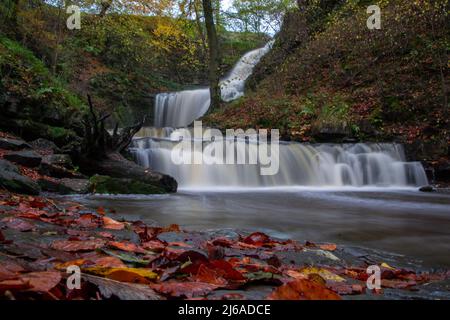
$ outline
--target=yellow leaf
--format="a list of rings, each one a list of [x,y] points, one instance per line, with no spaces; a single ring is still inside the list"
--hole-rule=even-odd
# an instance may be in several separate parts
[[[90,268],[84,268],[83,271],[92,274],[101,276],[123,282],[144,283],[149,283],[148,279],[155,279],[159,276],[151,270],[144,268],[115,268],[95,267]]]
[[[396,269],[390,266],[386,263],[382,263],[381,266],[382,267],[392,270],[394,270]]]
[[[340,282],[344,282],[346,280],[345,279],[327,270],[322,268],[311,267],[307,267],[302,269],[299,272],[307,276],[311,274],[317,274],[321,276],[324,279],[328,281]]]

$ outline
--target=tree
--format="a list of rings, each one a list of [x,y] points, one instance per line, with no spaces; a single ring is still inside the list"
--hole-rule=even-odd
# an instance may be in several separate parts
[[[290,9],[295,7],[296,2],[292,0],[234,0],[233,5],[227,14],[231,22],[230,25],[231,28],[246,32],[268,32],[272,33],[278,31],[281,25],[284,13]]]
[[[205,17],[205,24],[207,32],[209,52],[209,79],[211,98],[211,103],[210,110],[220,106],[221,96],[219,83],[220,77],[220,72],[219,68],[220,64],[220,59],[219,44],[218,40],[216,27],[214,21],[214,12],[211,0],[202,0],[203,5],[203,9]]]

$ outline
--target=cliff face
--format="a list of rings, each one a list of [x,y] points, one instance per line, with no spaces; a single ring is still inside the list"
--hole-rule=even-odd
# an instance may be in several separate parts
[[[407,0],[382,2],[382,30],[368,30],[367,25],[367,6],[344,1],[327,8],[308,7],[288,14],[271,53],[264,57],[247,84],[247,96],[240,101],[225,106],[205,119],[209,124],[223,128],[234,127],[279,128],[284,139],[302,141],[397,141],[405,144],[411,158],[436,161],[449,156],[449,143],[448,66],[448,49],[449,29],[445,26],[448,19],[448,1],[422,1],[418,4]]]

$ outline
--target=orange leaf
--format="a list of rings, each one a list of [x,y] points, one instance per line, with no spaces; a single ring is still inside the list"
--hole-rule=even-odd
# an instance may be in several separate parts
[[[145,250],[135,244],[131,242],[124,242],[112,241],[107,244],[110,246],[116,248],[123,251],[139,253],[145,253]]]
[[[341,300],[340,296],[335,293],[324,286],[312,281],[301,279],[296,280],[288,283],[279,287],[273,292],[269,295],[268,299],[273,300]]]
[[[99,215],[105,215],[106,213],[104,208],[102,207],[98,207],[100,208],[96,208],[98,209],[96,210]]]
[[[106,229],[116,230],[120,230],[124,229],[125,225],[126,224],[117,221],[111,218],[107,217],[103,217],[104,226],[102,226]]]

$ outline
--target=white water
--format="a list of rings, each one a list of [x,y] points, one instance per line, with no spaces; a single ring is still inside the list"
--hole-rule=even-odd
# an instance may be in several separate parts
[[[172,127],[176,128],[188,126],[195,120],[201,117],[208,111],[210,103],[210,95],[209,88],[203,88],[201,89],[191,90],[169,93],[162,93],[157,95],[155,100],[154,123],[155,127]],[[222,100],[228,102],[237,99],[243,96],[245,82],[251,74],[253,69],[260,60],[271,48],[273,42],[270,42],[264,47],[250,52],[243,56],[235,66],[228,76],[220,81]]]
[[[234,188],[313,187],[330,187],[334,188],[347,187],[418,187],[427,184],[427,178],[422,165],[418,162],[406,162],[403,147],[397,144],[321,144],[315,145],[295,143],[281,144],[279,150],[279,172],[272,176],[261,176],[260,164],[208,165],[175,165],[172,161],[171,156],[172,148],[180,142],[166,139],[148,137],[134,140],[132,151],[139,165],[173,176],[178,182],[181,189],[221,189]],[[235,154],[245,155],[245,159],[249,159],[249,153],[257,153],[257,145],[254,141],[241,144],[234,144]],[[204,142],[204,147],[210,144],[218,144],[225,150],[234,141],[228,140]],[[184,151],[186,157],[193,157],[193,149]]]
[[[209,88],[171,93],[157,94],[155,106],[155,128],[145,128],[137,134],[131,149],[137,162],[141,165],[172,176],[178,181],[179,187],[183,189],[228,190],[255,188],[261,189],[280,188],[335,188],[339,189],[350,188],[393,187],[397,188],[418,187],[428,183],[423,166],[418,162],[406,162],[403,147],[397,144],[320,144],[316,145],[293,143],[281,143],[279,150],[279,172],[272,176],[262,176],[260,164],[208,165],[175,165],[171,156],[173,147],[179,143],[170,139],[175,128],[187,126],[200,117],[208,110],[210,102]],[[221,81],[222,97],[223,101],[230,101],[243,96],[246,79],[250,76],[254,67],[271,48],[272,41],[263,48],[249,52],[239,61],[227,77]],[[244,143],[234,144],[234,154],[248,159],[258,153],[258,145],[252,138]],[[235,140],[224,140],[216,141],[203,141],[203,147],[214,144],[226,151]],[[195,153],[192,149],[183,151],[183,158],[192,158]]]

